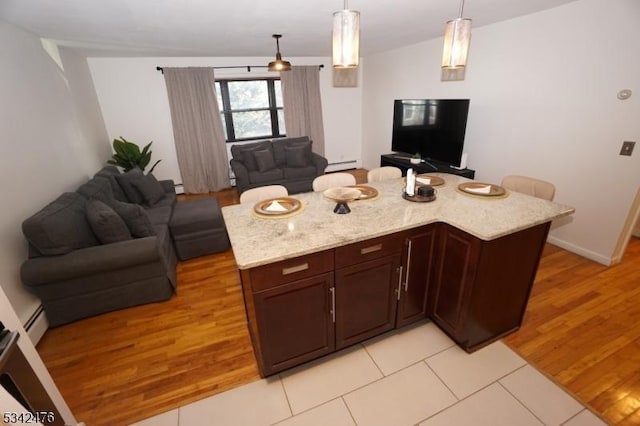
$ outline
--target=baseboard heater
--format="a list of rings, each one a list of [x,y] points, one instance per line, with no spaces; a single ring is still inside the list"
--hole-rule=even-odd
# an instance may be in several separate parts
[[[347,165],[351,164],[352,165],[357,165],[357,161],[355,160],[349,160],[351,161],[346,161],[330,163],[329,162],[328,166],[334,166]]]
[[[42,305],[39,305],[24,325],[25,330],[26,330],[29,337],[33,344],[36,345],[42,337],[48,328],[48,324],[43,307]]]
[[[347,170],[351,169],[355,169],[359,167],[358,162],[357,160],[348,160],[350,161],[345,161],[335,162],[329,163],[327,167],[326,172],[333,172]]]

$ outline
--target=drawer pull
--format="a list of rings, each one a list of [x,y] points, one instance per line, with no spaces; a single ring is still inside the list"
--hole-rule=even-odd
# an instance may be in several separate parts
[[[382,248],[382,244],[377,244],[375,245],[363,248],[359,252],[363,255],[378,251],[380,251]]]
[[[331,301],[331,310],[330,312],[332,316],[332,322],[334,323],[336,322],[336,318],[335,303],[336,302],[335,295],[335,287],[330,287]]]
[[[285,268],[282,269],[282,275],[287,275],[303,271],[309,269],[309,264],[307,263],[302,263],[304,264],[296,265],[291,267]]]

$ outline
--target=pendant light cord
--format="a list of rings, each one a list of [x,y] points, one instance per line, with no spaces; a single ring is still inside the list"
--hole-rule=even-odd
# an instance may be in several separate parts
[[[463,17],[464,1],[465,0],[461,0],[460,8],[459,13],[459,18],[462,18]]]

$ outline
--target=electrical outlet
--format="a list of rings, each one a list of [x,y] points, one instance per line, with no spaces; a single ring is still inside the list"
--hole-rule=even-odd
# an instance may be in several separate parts
[[[634,141],[624,141],[621,148],[620,155],[625,156],[631,156],[636,142]]]

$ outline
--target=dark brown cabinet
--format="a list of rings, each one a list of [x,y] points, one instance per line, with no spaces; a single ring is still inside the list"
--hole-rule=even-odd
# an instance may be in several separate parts
[[[339,349],[364,340],[394,328],[397,308],[397,291],[400,281],[400,256],[403,235],[399,233],[363,241],[336,248],[335,253],[336,323],[336,348]]]
[[[267,376],[426,317],[430,318],[462,348],[471,352],[517,329],[521,323],[549,227],[549,222],[490,241],[483,241],[443,222],[429,225],[241,271],[242,284],[250,332],[261,375]]]
[[[521,323],[549,228],[549,222],[490,241],[483,241],[449,225],[441,224],[435,258],[435,274],[429,295],[429,315],[433,321],[466,351],[471,352],[519,328]]]
[[[427,316],[427,302],[428,290],[433,274],[432,268],[434,248],[435,248],[437,225],[428,225],[407,232],[402,255],[402,271],[401,285],[399,289],[396,327],[400,327],[417,321]]]
[[[255,293],[253,297],[255,305],[256,320],[259,325],[259,338],[262,351],[262,361],[265,375],[291,367],[334,351],[335,346],[332,299],[331,294],[333,290],[333,274],[326,273],[320,275],[286,284],[267,290]]]
[[[396,297],[397,285],[399,278],[399,268],[400,256],[398,254],[337,269],[335,273],[336,303],[336,348],[339,349],[364,340],[394,328],[397,303]]]
[[[329,250],[241,271],[242,285],[250,333],[256,357],[261,374],[267,376],[326,354],[335,351],[333,250]]]

